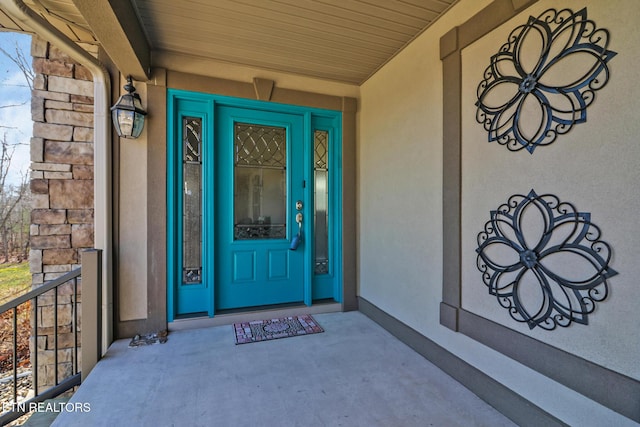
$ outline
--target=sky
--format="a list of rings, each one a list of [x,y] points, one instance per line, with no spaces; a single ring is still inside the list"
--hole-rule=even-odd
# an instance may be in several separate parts
[[[17,144],[9,174],[6,182],[13,184],[20,183],[21,175],[29,172],[30,154],[29,146],[32,133],[31,109],[30,104],[31,93],[23,74],[17,66],[7,56],[0,52],[0,138],[5,137],[10,144]],[[31,37],[27,35],[7,32],[0,32],[0,48],[14,55],[17,47],[22,50],[31,66],[30,47]]]

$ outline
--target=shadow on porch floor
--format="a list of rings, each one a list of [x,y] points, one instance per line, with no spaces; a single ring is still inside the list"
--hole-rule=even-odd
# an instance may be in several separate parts
[[[167,343],[135,348],[128,348],[129,339],[115,342],[73,397],[71,402],[89,403],[90,412],[61,413],[53,426],[115,426],[340,426],[513,426],[511,422],[464,387],[359,312],[315,314],[314,318],[325,329],[325,333],[235,346],[233,327],[229,325],[172,332]]]

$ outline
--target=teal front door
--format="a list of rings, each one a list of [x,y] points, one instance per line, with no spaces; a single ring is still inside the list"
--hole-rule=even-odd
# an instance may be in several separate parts
[[[167,183],[167,290],[168,318],[212,316],[222,311],[290,303],[312,304],[316,301],[341,301],[341,112],[270,103],[175,90],[168,90]]]
[[[216,182],[225,184],[220,186],[216,196],[215,243],[218,259],[215,280],[215,305],[217,310],[304,301],[304,271],[305,253],[308,247],[297,235],[302,232],[306,213],[304,208],[305,190],[304,161],[305,153],[303,116],[224,106],[216,109]],[[299,241],[296,248],[291,247],[294,239]]]

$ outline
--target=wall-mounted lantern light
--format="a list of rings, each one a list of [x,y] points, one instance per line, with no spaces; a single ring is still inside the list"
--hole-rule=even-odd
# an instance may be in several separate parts
[[[141,98],[135,91],[136,90],[132,83],[132,78],[128,75],[127,84],[123,87],[128,93],[121,96],[115,105],[111,107],[113,124],[117,132],[120,137],[136,139],[140,135],[143,129],[145,117],[147,113],[142,107]]]

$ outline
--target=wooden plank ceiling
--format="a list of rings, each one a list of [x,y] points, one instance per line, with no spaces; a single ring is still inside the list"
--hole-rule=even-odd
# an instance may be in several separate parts
[[[362,83],[458,0],[131,0],[152,53],[173,54],[203,58],[354,84]],[[72,0],[26,0],[27,3],[74,40],[86,42],[96,42],[89,26],[74,6]]]
[[[26,5],[52,24],[67,37],[74,41],[86,43],[95,44],[97,41],[87,23],[77,9],[72,0],[23,0]],[[0,29],[11,31],[26,32],[28,33],[32,31],[15,20],[4,11],[0,9]]]
[[[135,6],[152,49],[210,58],[222,61],[356,84],[360,84],[427,27],[456,0],[193,0],[185,3],[172,0],[132,0]]]

